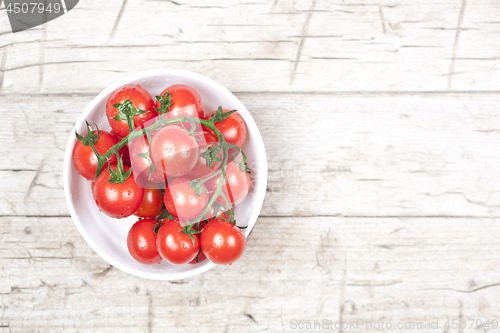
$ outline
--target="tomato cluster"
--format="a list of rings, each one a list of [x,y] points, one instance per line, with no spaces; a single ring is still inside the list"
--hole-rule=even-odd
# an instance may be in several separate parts
[[[234,218],[233,207],[245,199],[250,189],[250,173],[242,147],[247,137],[247,129],[243,118],[234,110],[218,109],[206,115],[201,97],[195,89],[186,85],[177,84],[168,87],[154,99],[148,91],[139,85],[126,85],[113,92],[106,105],[106,115],[111,131],[94,130],[87,121],[87,133],[84,137],[76,133],[78,139],[73,152],[74,165],[79,174],[92,182],[92,191],[95,203],[101,212],[114,218],[123,218],[134,215],[140,219],[129,230],[127,245],[132,258],[144,264],[160,263],[162,259],[176,265],[201,262],[206,258],[217,264],[231,264],[240,258],[245,250],[246,240]]]

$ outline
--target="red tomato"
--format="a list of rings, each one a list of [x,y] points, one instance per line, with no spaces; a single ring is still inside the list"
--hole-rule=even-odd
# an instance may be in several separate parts
[[[110,176],[108,169],[104,169],[93,185],[92,190],[94,199],[99,209],[107,215],[116,218],[123,218],[132,215],[140,206],[143,199],[144,189],[139,187],[136,183],[132,174],[128,177],[124,183],[111,183],[107,180]],[[124,171],[127,172],[130,167],[124,165]]]
[[[206,257],[204,253],[200,250],[197,255],[193,260],[188,263],[191,264],[196,264],[202,262],[206,260]]]
[[[160,263],[161,257],[157,249],[156,241],[157,237],[154,231],[154,228],[156,221],[152,219],[143,219],[135,223],[131,228],[128,234],[127,241],[127,245],[129,252],[134,259],[139,262],[145,264],[151,264]]]
[[[198,142],[199,148],[199,156],[197,162],[194,167],[187,175],[192,178],[203,178],[216,171],[221,167],[223,161],[211,163],[213,167],[209,168],[207,160],[200,155],[204,153],[209,149],[209,147],[218,145],[218,141],[215,135],[205,131],[196,133],[203,139]],[[223,151],[221,150],[217,156],[223,159]]]
[[[200,196],[198,196],[193,189],[189,186],[190,178],[186,177],[180,177],[170,180],[165,190],[164,199],[164,203],[167,210],[174,216],[183,221],[188,220],[192,220],[200,215],[208,204],[209,194],[202,192]],[[206,190],[205,184],[203,187]]]
[[[91,146],[84,146],[81,141],[77,141],[73,151],[73,161],[76,169],[80,175],[89,180],[94,180],[98,162],[97,158]],[[107,132],[100,130],[99,133],[99,137],[96,142],[95,147],[99,154],[104,154],[112,147],[120,141],[119,139]],[[116,165],[116,155],[112,155],[110,159],[111,165]],[[122,148],[119,152],[121,154],[125,153],[126,149]],[[105,163],[105,167],[107,168],[107,163]],[[93,132],[97,134],[97,131]]]
[[[244,253],[246,246],[246,240],[240,229],[234,225],[228,222],[216,219],[205,226],[201,234],[200,240],[201,244],[201,248],[203,252],[209,260],[216,264],[231,264],[238,260]]]
[[[152,119],[158,115],[154,108],[155,104],[152,97],[147,90],[146,90],[139,85],[126,85],[115,90],[108,100],[106,106],[106,113],[110,126],[117,135],[124,138],[129,132],[129,127],[127,122],[125,119],[117,121],[113,119],[119,112],[117,108],[112,105],[118,103],[122,103],[126,100],[130,100],[134,107],[149,112],[142,114],[133,115],[134,127],[140,127],[147,121]]]
[[[160,213],[163,208],[163,202],[162,193],[160,189],[145,189],[144,192],[143,199],[140,206],[134,214],[136,216],[144,218],[155,218]]]
[[[194,244],[191,238],[187,235],[181,232],[183,228],[177,220],[170,220],[162,225],[158,231],[157,240],[157,248],[162,258],[172,264],[179,265],[188,263],[196,257],[200,248],[199,239],[197,234],[193,234]]]
[[[224,121],[215,123],[215,127],[220,131],[227,143],[233,144],[241,148],[246,140],[247,132],[247,128],[245,123],[242,117],[241,117],[237,112],[233,113],[227,118]],[[206,119],[210,119],[211,115],[217,111],[214,111],[208,115],[207,115]],[[205,127],[202,128],[205,130],[210,130]],[[224,113],[230,110],[223,110]]]
[[[176,84],[169,87],[162,91],[161,96],[163,96],[168,91],[171,95],[171,100],[172,104],[167,114],[168,118],[171,118],[185,116],[198,118],[203,120],[204,116],[203,104],[199,94],[196,90],[189,86],[180,84]],[[188,127],[185,128],[189,129]]]
[[[236,162],[232,161],[226,165],[226,171],[223,183],[223,193],[232,205],[236,205],[243,201],[247,195],[250,187],[250,178],[249,174],[242,170]],[[220,176],[215,176],[207,181],[205,184],[210,192],[214,193],[219,185]],[[224,199],[220,195],[215,202],[225,205],[226,203]]]
[[[199,155],[199,148],[196,139],[184,130],[176,126],[166,126],[156,133],[151,140],[150,149],[150,155],[154,165],[162,171],[165,179],[168,177],[176,177],[184,175],[191,171],[197,162]]]

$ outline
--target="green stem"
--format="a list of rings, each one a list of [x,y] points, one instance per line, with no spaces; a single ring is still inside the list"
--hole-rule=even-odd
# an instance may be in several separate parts
[[[127,117],[127,121],[129,129],[129,133],[133,131],[134,131],[134,122],[133,117],[135,116],[131,115],[128,115]]]

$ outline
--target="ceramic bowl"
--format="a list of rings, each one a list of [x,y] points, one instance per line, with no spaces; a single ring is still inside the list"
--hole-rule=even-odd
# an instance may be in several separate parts
[[[248,158],[248,163],[252,171],[251,176],[252,185],[248,196],[235,209],[236,220],[240,226],[249,225],[243,232],[247,237],[255,224],[261,209],[266,191],[267,179],[267,164],[265,148],[258,128],[249,111],[230,91],[218,83],[202,75],[182,70],[161,69],[142,72],[129,76],[112,84],[94,98],[82,113],[71,132],[64,159],[64,187],[67,204],[74,223],[84,239],[95,252],[110,264],[126,273],[145,278],[159,280],[173,280],[186,278],[200,274],[216,266],[208,260],[199,263],[176,266],[163,261],[159,264],[147,265],[136,262],[129,254],[126,242],[128,231],[137,220],[136,216],[123,219],[113,219],[100,212],[95,203],[91,191],[91,182],[79,175],[74,166],[72,159],[72,153],[76,142],[75,131],[86,133],[85,120],[94,121],[101,130],[111,131],[105,116],[105,105],[113,91],[126,84],[139,84],[154,96],[160,94],[163,89],[174,84],[186,84],[197,90],[201,95],[206,115],[220,106],[226,109],[236,109],[245,121],[248,129],[246,141],[243,148]]]

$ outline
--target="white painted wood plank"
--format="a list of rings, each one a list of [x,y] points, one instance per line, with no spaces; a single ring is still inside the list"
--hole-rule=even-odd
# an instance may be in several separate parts
[[[497,111],[499,100],[498,94],[404,95],[307,95],[239,94],[240,98],[253,115],[263,136],[267,151],[269,164],[268,191],[262,212],[263,215],[409,216],[500,216],[500,202],[498,176],[500,132],[500,118]],[[0,109],[4,119],[0,126],[1,153],[3,157],[0,175],[2,190],[0,194],[0,215],[68,215],[62,188],[62,164],[65,146],[74,122],[91,97],[23,97],[21,103],[18,96],[3,97]]]
[[[135,278],[108,266],[86,245],[69,218],[0,218],[2,234],[0,257],[0,290],[3,307],[2,325],[9,325],[11,331],[26,332],[36,327],[42,331],[62,329],[73,331],[109,329],[139,330],[185,332],[192,331],[194,327],[201,332],[223,331],[234,332],[262,330],[292,332],[290,320],[358,320],[403,322],[412,321],[426,321],[432,318],[496,318],[498,305],[497,276],[500,248],[494,236],[500,232],[498,219],[404,218],[334,218],[330,217],[292,218],[260,218],[248,241],[248,249],[241,261],[229,267],[218,267],[200,276],[171,283]]]
[[[401,91],[498,90],[500,27],[496,19],[500,11],[498,4],[491,0],[476,1],[465,6],[459,21],[463,1],[354,1],[348,2],[316,1],[306,0],[293,2],[273,1],[250,3],[216,3],[201,7],[197,1],[180,2],[178,6],[168,1],[127,1],[121,17],[117,17],[123,2],[114,0],[103,2],[82,2],[68,14],[49,23],[44,27],[17,34],[2,35],[0,46],[6,58],[2,91],[6,93],[32,91],[59,92],[97,92],[125,75],[152,68],[184,68],[212,77],[233,91]]]

